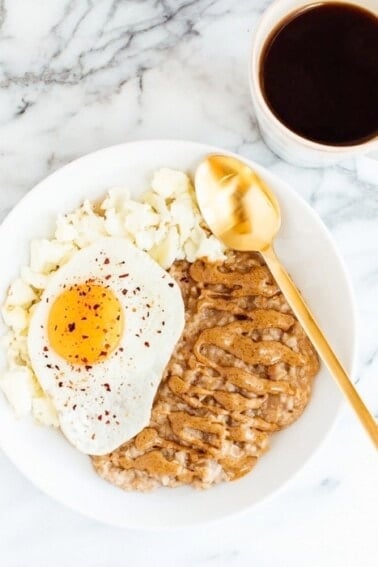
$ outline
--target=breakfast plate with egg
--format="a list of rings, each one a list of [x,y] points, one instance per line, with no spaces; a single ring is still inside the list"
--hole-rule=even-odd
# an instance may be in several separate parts
[[[209,230],[199,212],[193,182],[196,167],[208,153],[228,153],[205,145],[181,141],[144,141],[110,147],[74,161],[38,184],[11,212],[0,227],[1,249],[0,445],[23,474],[53,498],[90,517],[116,526],[150,528],[182,526],[215,520],[248,509],[277,491],[299,470],[329,432],[341,405],[340,395],[258,253],[228,251]],[[271,186],[280,203],[284,222],[277,241],[278,252],[304,294],[347,369],[352,371],[355,351],[355,310],[348,278],[329,234],[312,209],[280,179],[254,162],[245,161]]]

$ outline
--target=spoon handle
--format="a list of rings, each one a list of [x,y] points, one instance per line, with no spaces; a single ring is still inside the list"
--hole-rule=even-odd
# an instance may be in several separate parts
[[[319,326],[310,310],[296,286],[287,272],[277,257],[272,247],[270,247],[261,252],[261,253],[277,284],[280,288],[292,310],[327,368],[350,403],[373,442],[376,448],[378,448],[378,425],[374,417],[369,411],[351,381],[342,365]]]

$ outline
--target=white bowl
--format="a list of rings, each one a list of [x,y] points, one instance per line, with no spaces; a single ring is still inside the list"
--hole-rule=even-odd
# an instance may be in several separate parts
[[[342,399],[336,385],[323,367],[315,381],[312,399],[303,415],[293,426],[273,436],[269,452],[260,460],[252,473],[233,483],[222,484],[206,491],[197,491],[190,488],[161,489],[145,494],[124,492],[99,478],[92,468],[89,458],[75,450],[59,432],[35,425],[31,419],[17,420],[4,398],[0,394],[0,445],[19,469],[40,489],[62,503],[90,517],[118,526],[148,528],[175,527],[211,521],[240,512],[257,504],[283,486],[303,465],[327,435],[340,408]],[[1,269],[0,298],[4,297],[8,285],[19,272],[20,266],[28,262],[29,243],[31,239],[51,236],[57,214],[77,207],[85,198],[96,199],[113,186],[128,186],[136,196],[147,187],[152,171],[164,166],[193,172],[200,160],[209,153],[223,152],[217,148],[183,141],[143,141],[115,146],[90,154],[67,165],[37,185],[10,213],[0,228],[0,261]],[[257,164],[245,160],[251,167],[255,168],[275,192],[282,209],[283,225],[277,241],[277,252],[306,297],[347,370],[352,371],[355,353],[355,312],[350,285],[341,260],[327,230],[311,208],[281,180]],[[5,366],[5,353],[0,351],[0,369]]]

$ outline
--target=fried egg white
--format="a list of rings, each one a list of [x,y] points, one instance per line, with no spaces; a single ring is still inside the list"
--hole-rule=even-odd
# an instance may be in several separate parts
[[[134,436],[148,424],[154,397],[166,366],[184,327],[185,311],[179,286],[152,258],[125,239],[108,237],[102,239],[78,252],[53,275],[32,315],[28,337],[28,350],[32,367],[43,389],[50,398],[58,413],[61,430],[72,444],[83,453],[98,455],[109,453]]]

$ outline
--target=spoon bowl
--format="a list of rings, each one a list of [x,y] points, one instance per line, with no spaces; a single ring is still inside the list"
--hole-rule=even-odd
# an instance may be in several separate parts
[[[269,188],[255,172],[236,158],[229,156],[211,155],[201,163],[196,172],[195,181],[197,199],[203,216],[212,232],[228,247],[237,250],[246,251],[250,250],[261,251],[268,247],[280,229],[281,223],[281,216],[278,201]]]

